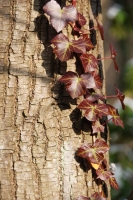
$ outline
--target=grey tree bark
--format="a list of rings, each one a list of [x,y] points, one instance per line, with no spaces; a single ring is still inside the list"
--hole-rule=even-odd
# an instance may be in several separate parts
[[[66,63],[62,63],[54,57],[50,44],[50,40],[54,37],[55,32],[49,23],[47,19],[43,14],[42,9],[47,0],[0,0],[0,22],[1,26],[0,31],[0,115],[0,185],[0,200],[75,200],[79,195],[89,196],[99,188],[92,177],[92,169],[87,169],[86,164],[83,160],[76,157],[75,152],[82,142],[91,141],[91,137],[89,131],[86,126],[86,121],[81,121],[81,113],[76,107],[76,100],[72,100],[65,91],[62,85],[57,82],[58,78],[67,70],[75,70],[75,60],[71,60]],[[91,19],[95,23],[94,16],[98,16],[100,23],[102,19],[101,12],[101,2],[97,0],[77,0],[77,9],[87,18],[87,25]],[[99,31],[92,35],[93,42],[96,42],[96,47],[93,52],[96,56],[99,55],[103,56],[103,43],[100,38]],[[68,28],[63,31],[72,39],[71,32]],[[58,1],[62,6],[71,2]]]

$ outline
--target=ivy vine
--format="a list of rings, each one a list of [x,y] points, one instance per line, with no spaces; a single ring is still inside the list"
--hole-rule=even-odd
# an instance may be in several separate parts
[[[101,40],[104,40],[104,35],[103,26],[97,21],[99,20],[95,18],[97,26],[90,29],[85,29],[84,26],[86,23],[86,19],[82,14],[77,12],[75,0],[72,1],[72,5],[66,6],[61,9],[60,5],[54,0],[52,0],[44,5],[43,9],[46,14],[50,16],[50,22],[58,34],[50,41],[54,46],[53,51],[60,61],[66,61],[73,58],[72,57],[76,54],[80,61],[80,66],[83,73],[81,74],[71,71],[67,71],[59,80],[60,82],[65,84],[65,87],[69,94],[73,99],[83,95],[83,101],[81,101],[77,107],[83,111],[85,117],[92,125],[92,143],[84,143],[79,147],[77,151],[77,155],[87,160],[91,165],[94,169],[98,180],[102,183],[108,181],[113,188],[118,189],[119,187],[114,176],[114,174],[111,170],[105,158],[105,153],[109,150],[109,146],[104,139],[97,138],[97,133],[104,132],[105,126],[108,122],[110,120],[117,126],[124,128],[124,124],[119,115],[118,110],[111,105],[105,103],[107,98],[117,98],[120,100],[123,109],[125,108],[124,101],[125,97],[119,89],[115,86],[116,91],[116,95],[108,96],[102,95],[96,92],[98,88],[100,91],[102,88],[102,82],[101,78],[99,74],[99,70],[98,61],[105,59],[112,59],[114,66],[116,71],[119,72],[119,69],[115,59],[116,53],[111,43],[110,46],[110,56],[105,58],[96,58],[92,53],[88,53],[95,48],[89,36],[92,29],[98,29],[101,36]],[[89,197],[80,196],[77,200],[104,200],[106,197],[102,191],[96,192]],[[75,39],[71,40],[65,35],[61,32],[67,25],[70,25],[72,29],[72,33]],[[100,119],[106,116],[111,118],[102,124]]]

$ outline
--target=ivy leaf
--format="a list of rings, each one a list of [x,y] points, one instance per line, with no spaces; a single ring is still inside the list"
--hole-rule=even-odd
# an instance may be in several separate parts
[[[104,132],[104,128],[105,128],[103,125],[102,126],[98,120],[94,122],[93,123],[92,125],[93,133],[101,132]]]
[[[98,193],[100,192],[94,192],[96,193],[92,194],[90,200],[107,200],[102,196],[102,192]]]
[[[110,43],[110,45],[111,59],[113,60],[115,69],[118,73],[119,71],[119,69],[117,64],[115,60],[115,58],[117,54],[117,53],[114,49],[112,45]]]
[[[91,88],[95,88],[96,85],[95,84],[94,77],[89,73],[84,74],[80,75],[80,76],[86,87],[86,88],[91,89]]]
[[[70,50],[77,53],[86,53],[86,49],[85,44],[83,39],[79,39],[77,40],[72,40],[70,43]]]
[[[86,73],[87,72],[92,72],[96,70],[97,68],[98,70],[98,62],[94,55],[90,54],[82,54],[80,57],[83,67]]]
[[[86,20],[84,16],[80,13],[78,13],[78,23],[81,27],[85,25],[86,24]]]
[[[79,148],[77,153],[79,154],[77,155],[83,158],[85,158],[92,163],[99,164],[99,162],[103,160],[104,159],[104,155],[102,154],[105,154],[109,149],[109,147],[105,141],[101,139],[97,139],[93,145],[91,143],[85,144],[84,144]]]
[[[121,103],[123,110],[125,109],[124,98],[125,100],[125,96],[115,85],[116,93],[117,91],[117,96],[119,99]]]
[[[62,8],[64,9],[61,9],[60,5],[54,0],[52,0],[50,1],[44,5],[43,9],[45,13],[49,15],[50,16],[50,20],[52,25],[55,29],[58,33],[59,32],[70,22],[75,22],[78,18],[77,10],[76,10],[75,6],[67,6]]]
[[[69,47],[70,46],[68,38],[64,35],[65,34],[60,33],[51,40],[51,44],[52,42],[56,47],[54,50],[54,52],[61,61],[65,61],[68,60],[71,56],[71,51]]]
[[[97,24],[97,26],[101,36],[101,39],[104,40],[104,32],[102,24],[101,26],[97,19],[96,18]]]
[[[124,125],[122,120],[121,120],[117,109],[116,109],[111,105],[108,104],[107,107],[108,107],[109,115],[113,116],[112,117],[112,122],[117,126],[122,126],[120,127],[124,128]]]
[[[116,181],[115,177],[111,176],[113,177],[110,177],[109,182],[112,187],[117,190],[119,189],[119,187]]]
[[[108,180],[112,177],[112,173],[104,168],[103,167],[101,163],[100,167],[96,170],[96,173],[98,177],[96,177],[104,181]]]
[[[102,104],[92,103],[86,99],[82,101],[78,106],[78,108],[85,110],[85,117],[90,121],[95,121],[99,118],[97,117],[107,116],[108,114],[108,109],[106,105],[107,104]]]
[[[100,99],[102,101],[106,100],[105,99],[104,96],[101,95],[97,93],[93,92],[91,94],[88,90],[86,97],[86,100],[87,98],[90,102],[94,102]]]
[[[94,76],[94,79],[96,86],[97,89],[101,89],[102,85],[102,82],[100,76],[96,75],[98,76]]]
[[[72,98],[77,98],[79,96],[86,94],[86,88],[91,88],[95,86],[94,80],[92,75],[88,73],[89,74],[82,74],[80,77],[74,72],[69,71],[65,73],[59,80],[60,82],[65,83],[66,90],[67,90]]]
[[[84,82],[83,83],[82,79],[80,79],[76,73],[69,71],[65,73],[66,74],[62,76],[59,80],[61,82],[65,83],[66,89],[69,93],[72,98],[77,98],[77,97],[85,94],[86,92],[86,88]]]
[[[68,61],[66,60],[70,59],[71,55],[72,55],[72,51],[78,53],[85,53],[86,51],[85,44],[83,40],[84,39],[81,39],[70,41],[68,39],[64,34],[61,33],[59,34],[52,39],[51,42],[52,43],[55,45],[54,52],[61,61]]]
[[[94,47],[91,41],[88,37],[88,34],[83,34],[83,39],[85,43],[86,49],[88,51],[94,48]]]

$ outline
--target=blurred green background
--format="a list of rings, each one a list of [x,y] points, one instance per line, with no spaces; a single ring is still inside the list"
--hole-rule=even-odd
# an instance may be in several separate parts
[[[115,176],[119,185],[120,189],[118,190],[111,189],[112,200],[133,200],[133,0],[103,0],[103,20],[105,35],[105,39],[104,43],[105,49],[105,57],[110,54],[109,49],[109,44],[112,44],[116,50],[118,54],[116,58],[117,63],[120,69],[120,73],[118,75],[115,71],[113,67],[113,63],[110,61],[105,61],[106,75],[106,87],[108,95],[115,94],[114,83],[126,96],[125,100],[126,108],[124,111],[121,108],[120,102],[116,100],[108,101],[115,106],[119,111],[120,116],[124,123],[125,128],[117,127],[110,123],[109,124],[111,141],[110,158],[110,162],[116,164]]]

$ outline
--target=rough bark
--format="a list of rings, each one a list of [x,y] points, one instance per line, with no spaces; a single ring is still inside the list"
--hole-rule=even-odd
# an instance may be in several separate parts
[[[85,162],[74,155],[81,142],[88,141],[92,141],[85,120],[81,120],[81,113],[76,107],[76,101],[71,99],[65,91],[62,85],[57,82],[58,78],[67,70],[75,70],[75,59],[65,63],[60,63],[54,56],[49,42],[55,34],[55,32],[42,12],[42,6],[48,1],[38,0],[0,0],[0,22],[1,26],[0,33],[0,102],[0,174],[1,172],[0,181],[1,187],[0,195],[0,199],[5,200],[70,200],[74,200],[81,195],[90,196],[94,191],[98,191],[98,187],[92,177],[92,170],[87,167]],[[94,1],[78,0],[78,10],[87,18],[88,22],[94,19],[94,15],[97,15],[101,21],[101,5],[100,1]],[[93,39],[97,44],[93,53],[103,55],[103,43],[99,38],[99,34],[97,31],[95,36],[93,32]],[[63,31],[71,37],[69,28]],[[65,1],[60,1],[61,5],[65,5]]]

